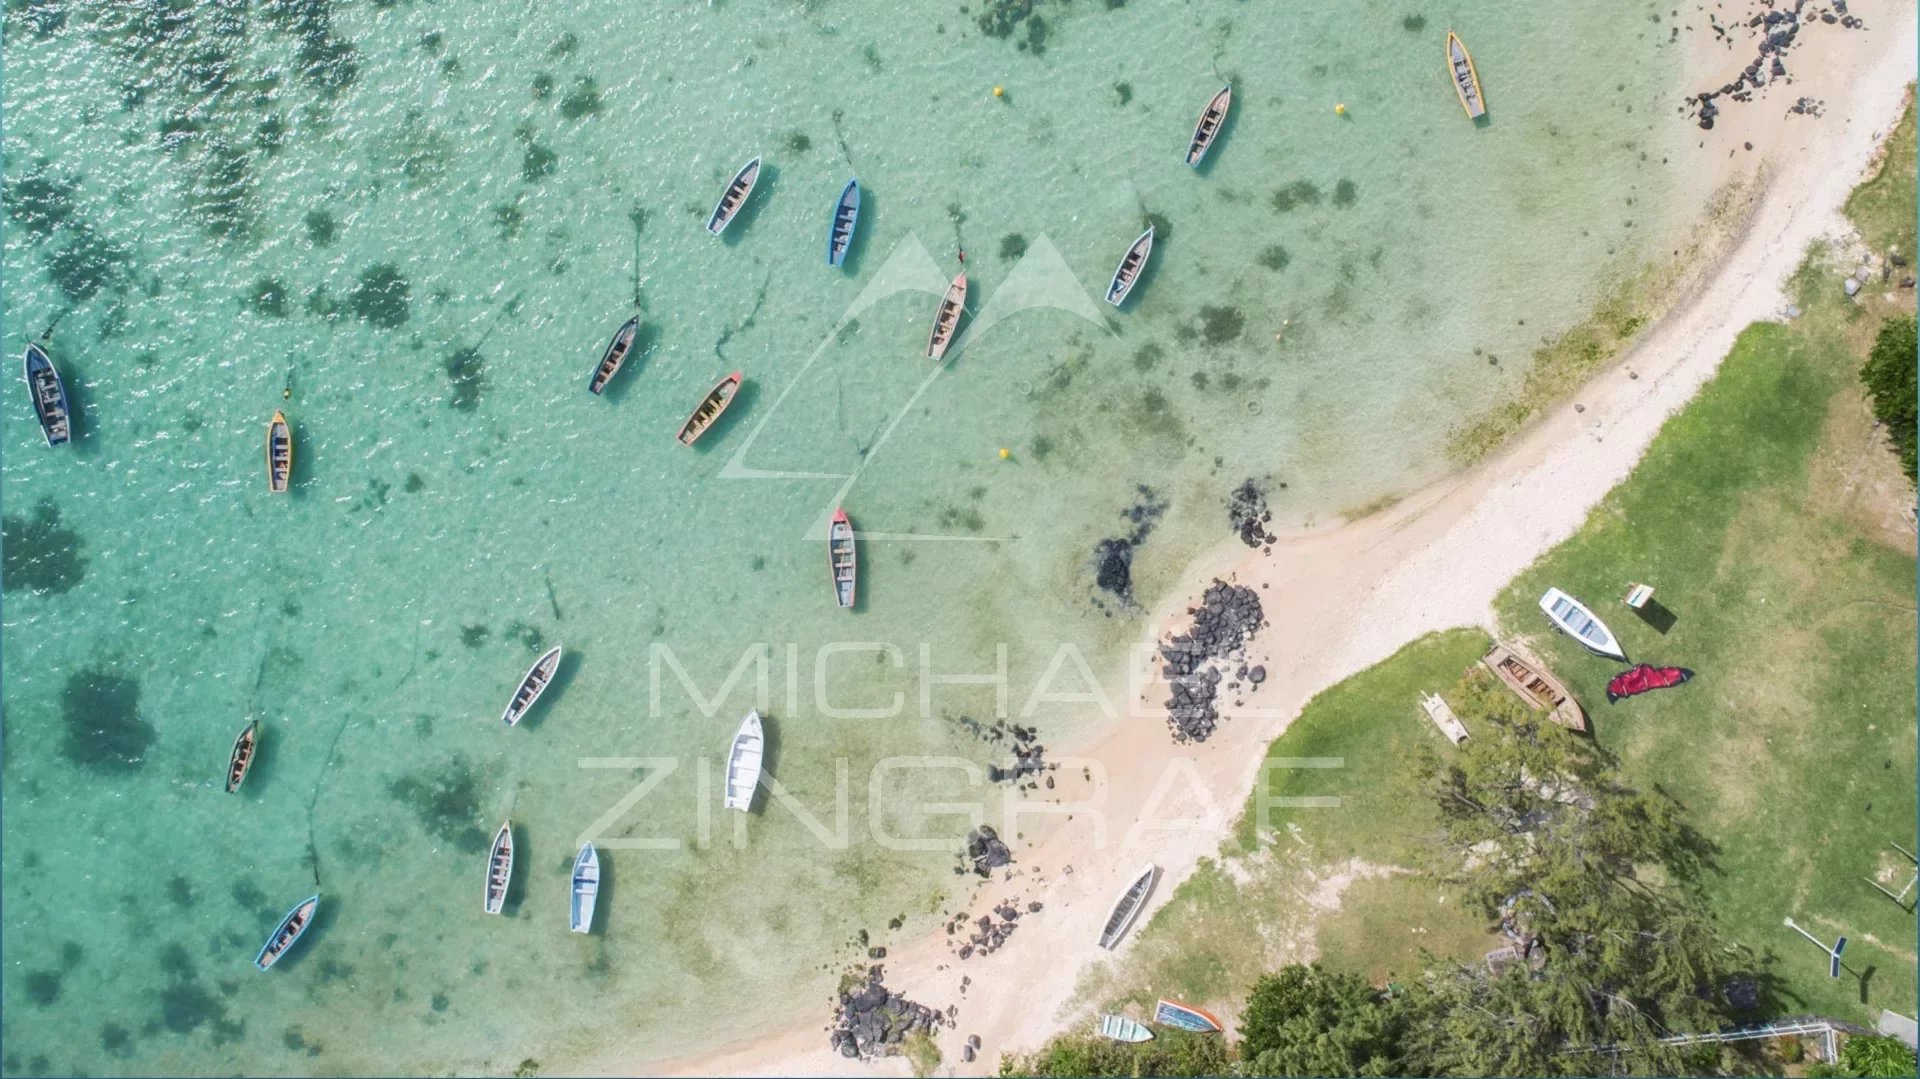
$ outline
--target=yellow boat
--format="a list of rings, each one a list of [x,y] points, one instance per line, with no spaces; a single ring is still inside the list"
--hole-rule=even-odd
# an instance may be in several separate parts
[[[1468,51],[1457,35],[1450,31],[1447,36],[1447,63],[1460,103],[1470,119],[1478,119],[1486,114],[1487,110],[1476,68]]]

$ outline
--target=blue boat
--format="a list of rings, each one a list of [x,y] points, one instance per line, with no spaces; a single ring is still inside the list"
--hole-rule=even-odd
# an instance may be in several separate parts
[[[285,916],[270,936],[256,958],[255,964],[258,969],[264,972],[282,957],[303,934],[311,923],[321,897],[317,893],[297,905]]]
[[[63,381],[46,352],[36,344],[30,343],[26,346],[24,362],[24,375],[36,416],[49,448],[70,442],[71,430],[69,404]]]
[[[827,239],[827,262],[829,266],[840,267],[843,263],[851,243],[859,215],[861,195],[857,178],[849,180],[840,195],[835,207]]]
[[[1219,1020],[1203,1010],[1174,1001],[1163,998],[1157,1002],[1154,1019],[1157,1024],[1200,1033],[1220,1032],[1223,1028]]]

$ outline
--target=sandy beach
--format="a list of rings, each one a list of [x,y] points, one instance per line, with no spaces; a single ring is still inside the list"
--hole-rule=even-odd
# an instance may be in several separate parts
[[[1231,541],[1191,562],[1181,591],[1165,597],[1144,622],[1142,644],[1185,627],[1186,610],[1216,576],[1257,589],[1270,623],[1252,647],[1269,674],[1202,746],[1173,747],[1158,707],[1160,687],[1130,701],[1137,715],[1060,754],[1060,800],[1089,802],[1100,811],[1029,822],[1017,851],[1019,877],[982,883],[950,909],[979,913],[1002,900],[1044,903],[996,953],[956,963],[945,932],[897,944],[886,959],[887,986],[940,1009],[957,1002],[957,1024],[939,1033],[943,1074],[992,1074],[1002,1053],[1030,1050],[1078,1019],[1071,1002],[1084,971],[1106,958],[1093,942],[1116,889],[1142,862],[1153,861],[1164,870],[1141,925],[1218,842],[1252,786],[1262,751],[1311,697],[1427,632],[1462,625],[1493,626],[1491,603],[1499,589],[1542,553],[1574,532],[1600,498],[1627,476],[1666,419],[1693,398],[1749,323],[1784,317],[1784,285],[1814,241],[1848,231],[1840,209],[1898,116],[1916,47],[1911,4],[1858,4],[1870,30],[1815,33],[1790,55],[1795,83],[1726,107],[1684,168],[1710,170],[1722,182],[1762,176],[1764,188],[1731,249],[1700,287],[1645,333],[1628,354],[1497,455],[1367,518],[1282,538],[1267,555]],[[909,1074],[904,1057],[867,1064],[843,1058],[826,1045],[824,1000],[818,1019],[789,1032],[693,1058],[646,1062],[612,1056],[599,1066],[626,1074]],[[1753,58],[1745,42],[1730,49],[1697,26],[1690,61],[1703,89],[1729,82]],[[1788,114],[1802,95],[1824,101],[1824,116]],[[1111,679],[1135,684],[1152,666],[1139,649],[1133,669]],[[967,1037],[982,1040],[975,1062],[961,1063]],[[1092,786],[1079,781],[1081,766],[1094,768]]]

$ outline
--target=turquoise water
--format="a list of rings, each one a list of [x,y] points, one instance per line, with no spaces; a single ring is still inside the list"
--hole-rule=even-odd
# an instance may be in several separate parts
[[[1249,476],[1266,480],[1281,524],[1320,519],[1436,474],[1448,423],[1518,377],[1526,350],[1677,229],[1686,182],[1660,163],[1676,131],[1677,57],[1657,8],[1503,2],[1303,7],[1042,1],[1043,34],[988,38],[958,5],[798,4],[107,3],[8,6],[5,44],[7,349],[45,332],[80,410],[74,445],[47,452],[20,391],[0,411],[6,529],[3,997],[4,1073],[506,1071],[530,1057],[553,1069],[616,1045],[649,1060],[819,1017],[852,934],[906,916],[895,939],[935,925],[957,845],[933,802],[986,794],[955,767],[868,781],[879,759],[919,753],[1006,764],[959,719],[992,719],[992,687],[922,683],[920,672],[985,672],[1006,645],[1009,709],[1056,741],[1085,729],[1058,703],[1023,716],[1035,683],[1064,644],[1104,676],[1137,628],[1125,603],[1095,588],[1093,548],[1158,512],[1133,564],[1135,595],[1151,604],[1197,549],[1227,536],[1226,492]],[[848,843],[824,844],[785,807],[762,808],[736,847],[714,770],[740,714],[757,704],[770,714],[772,776],[831,831],[837,774],[847,769]],[[566,868],[584,836],[683,842],[680,850],[608,850],[598,932],[565,933]],[[866,534],[859,610],[833,608],[819,535],[837,500]],[[974,325],[936,376],[922,356],[928,323],[964,245]],[[484,842],[509,814],[522,847],[507,918],[479,911]],[[535,717],[509,732],[495,718],[533,655],[558,640],[570,656]],[[1465,122],[1440,62],[1447,27],[1465,35],[1486,81],[1492,124]],[[671,435],[708,385],[738,368],[748,387],[721,426],[690,452]],[[285,407],[299,440],[294,493],[269,499],[261,479],[264,422]],[[1124,312],[1094,301],[1147,213],[1161,242]],[[636,297],[646,320],[637,355],[601,401],[582,385]],[[270,975],[249,964],[269,929],[319,882],[317,925]],[[733,169],[756,152],[768,162],[751,204],[722,241],[700,227]],[[867,197],[847,269],[823,265],[831,201],[856,171]],[[1236,112],[1203,171],[1180,162],[1198,108],[1231,78]],[[264,726],[262,755],[240,796],[219,790],[228,743],[250,716]],[[884,719],[829,718],[813,692],[818,662],[834,706],[904,709]],[[644,780],[657,784],[613,824],[593,825]],[[825,654],[833,641],[886,642],[902,652]]]

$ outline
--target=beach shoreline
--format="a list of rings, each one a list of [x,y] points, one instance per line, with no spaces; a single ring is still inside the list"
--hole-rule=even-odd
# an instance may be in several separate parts
[[[1470,624],[1493,628],[1493,597],[1531,562],[1575,531],[1601,499],[1631,472],[1660,428],[1712,378],[1740,332],[1753,322],[1783,318],[1786,285],[1815,241],[1847,231],[1841,209],[1896,121],[1913,75],[1915,13],[1908,7],[1863,35],[1822,35],[1799,53],[1797,85],[1726,110],[1715,132],[1702,132],[1695,165],[1719,167],[1722,182],[1764,172],[1766,186],[1739,236],[1699,286],[1575,394],[1472,468],[1437,481],[1370,516],[1283,537],[1264,553],[1231,538],[1191,559],[1174,590],[1142,620],[1143,643],[1184,631],[1188,609],[1216,577],[1256,590],[1269,623],[1253,646],[1268,675],[1255,690],[1223,695],[1222,724],[1204,745],[1172,746],[1155,707],[1163,693],[1129,703],[1148,719],[1118,723],[1062,750],[1062,775],[1093,761],[1104,777],[1092,793],[1065,782],[1056,794],[1066,801],[1094,793],[1101,811],[1036,829],[1037,841],[1015,848],[1020,877],[970,884],[972,912],[1011,897],[1044,903],[1005,948],[958,964],[949,937],[936,930],[894,946],[886,961],[888,988],[937,1007],[958,1003],[957,1024],[938,1033],[945,1074],[992,1074],[1002,1053],[1032,1050],[1069,1023],[1084,972],[1106,959],[1092,940],[1116,888],[1147,858],[1163,869],[1139,926],[1219,844],[1257,778],[1266,747],[1313,696],[1429,632]],[[677,1075],[909,1074],[902,1056],[860,1063],[828,1047],[821,1019],[762,1038],[676,1059],[634,1062],[612,1047],[585,1071]],[[1729,56],[1696,47],[1688,71],[1717,86]],[[1790,116],[1785,110],[1802,93],[1829,101],[1824,117]],[[1159,665],[1134,651],[1128,685]],[[969,1035],[982,1040],[976,1060],[963,1065],[960,1053]]]

